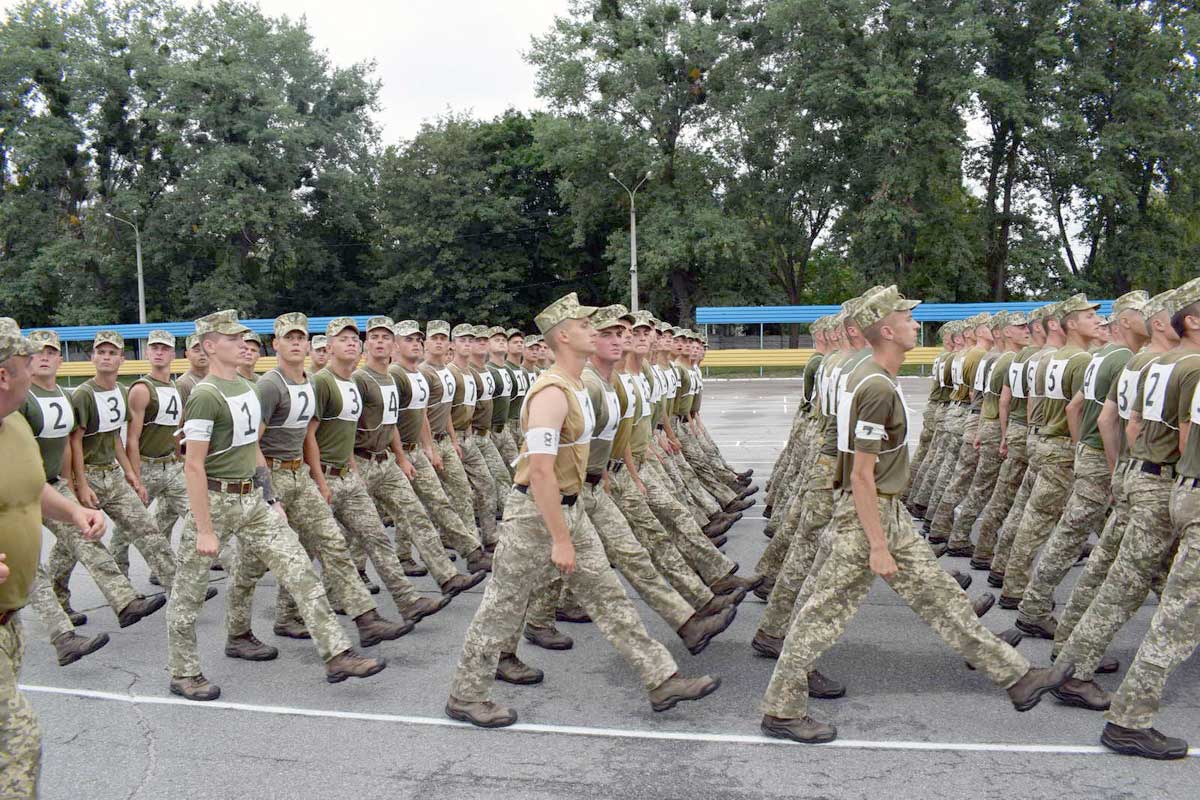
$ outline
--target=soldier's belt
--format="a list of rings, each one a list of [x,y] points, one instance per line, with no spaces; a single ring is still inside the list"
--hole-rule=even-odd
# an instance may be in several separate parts
[[[102,464],[98,465],[90,464],[85,464],[85,470],[93,470],[101,472],[110,472],[120,468],[118,463],[115,462],[110,464]]]
[[[401,446],[403,450],[408,453],[415,452],[420,443],[413,442],[411,443],[405,443]]]
[[[619,473],[621,469],[625,466],[624,459],[613,459],[608,462],[608,471],[614,474]]]
[[[225,493],[243,495],[252,493],[256,488],[252,480],[236,481],[225,481],[209,478],[207,481],[207,486],[209,490]]]
[[[386,451],[379,453],[357,448],[353,451],[356,457],[371,461],[377,463],[382,463],[388,460],[391,454]]]
[[[176,454],[172,453],[168,455],[159,457],[141,456],[140,458],[143,463],[153,465],[165,465],[182,461]]]
[[[485,429],[473,428],[472,433],[476,436],[484,438],[487,438],[490,432],[490,429]]]
[[[585,477],[585,482],[590,485],[594,486],[599,484],[601,482],[603,475],[602,473],[588,473]]]
[[[18,613],[19,609],[14,609],[0,612],[0,626],[7,625],[10,621],[15,619]]]
[[[285,469],[293,471],[298,471],[304,466],[304,462],[302,458],[298,459],[286,460],[267,458],[268,466],[273,469]]]
[[[441,432],[433,435],[433,440],[442,440],[448,438],[449,434],[445,432]]]
[[[579,498],[577,494],[571,495],[560,495],[562,505],[567,506],[574,506]],[[520,493],[528,495],[529,493],[529,485],[513,484],[513,488]]]
[[[505,427],[505,422],[495,424],[491,427],[491,431],[498,434],[503,432]]]
[[[324,475],[334,477],[342,477],[348,474],[351,470],[348,465],[336,466],[321,463],[321,470]]]
[[[1176,474],[1174,464],[1162,464],[1141,460],[1131,460],[1131,468],[1136,467],[1140,472],[1157,476],[1169,479],[1173,479]]]
[[[1200,478],[1197,478],[1185,476],[1180,476],[1177,481],[1177,485],[1183,488],[1190,489],[1195,489],[1200,488]]]

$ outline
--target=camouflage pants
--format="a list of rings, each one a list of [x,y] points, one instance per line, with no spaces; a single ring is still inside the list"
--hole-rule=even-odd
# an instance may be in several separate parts
[[[707,456],[691,434],[685,428],[679,432],[679,439],[682,450],[687,463],[698,477],[705,489],[723,506],[735,499],[737,494],[732,488],[722,481],[713,468]]]
[[[974,472],[970,479],[970,487],[952,515],[953,521],[950,527],[948,543],[950,549],[971,547],[971,529],[994,491],[1003,462],[999,456],[1000,430],[999,420],[981,420],[979,431],[980,447]]]
[[[239,560],[256,559],[267,566],[280,584],[299,602],[302,617],[323,660],[327,661],[352,647],[333,612],[321,583],[295,533],[263,500],[260,489],[244,495],[209,491],[208,502],[214,532],[221,542],[235,535],[239,542]],[[178,578],[172,589],[167,611],[168,651],[168,668],[172,677],[187,677],[202,674],[196,639],[196,618],[204,602],[208,571],[213,559],[197,553],[197,531],[194,517],[190,512],[186,518],[181,538]]]
[[[44,566],[39,563],[34,583],[29,594],[28,605],[34,609],[47,633],[47,639],[51,642],[60,635],[73,631],[75,628],[54,593]]]
[[[698,573],[705,584],[709,585],[733,572],[737,565],[715,547],[667,487],[666,478],[660,466],[652,459],[647,459],[641,470],[642,479],[647,489],[646,500],[652,511],[664,527],[671,533],[674,543],[689,565]]]
[[[1052,608],[1054,591],[1077,560],[1088,537],[1100,528],[1109,505],[1109,492],[1111,480],[1104,452],[1081,443],[1077,446],[1070,497],[1042,552],[1033,575],[1024,592],[1018,616],[1026,622],[1041,622],[1049,619]],[[1004,585],[1013,574],[1011,557]]]
[[[932,513],[930,529],[930,540],[949,540],[950,532],[954,526],[954,511],[970,491],[974,481],[974,475],[979,467],[979,451],[983,449],[983,439],[980,437],[979,450],[973,444],[982,427],[995,428],[996,445],[1000,444],[1000,421],[991,421],[991,426],[985,426],[978,414],[973,414],[962,429],[962,443],[959,447],[959,457],[942,498],[937,501],[937,510]]]
[[[585,484],[580,493],[579,502],[583,504],[584,511],[598,534],[608,561],[629,583],[642,599],[675,630],[679,629],[696,611],[666,580],[655,566],[648,552],[633,534],[631,528],[612,498],[600,485]]]
[[[187,514],[188,504],[182,461],[168,460],[151,461],[143,458],[141,466],[141,479],[154,508],[154,520],[158,529],[169,544],[177,521]],[[110,540],[109,549],[114,559],[127,575],[129,566],[129,538],[125,529],[118,527]]]
[[[928,502],[925,519],[932,523],[935,514],[946,496],[953,479],[964,471],[973,472],[978,455],[973,446],[973,440],[978,427],[979,415],[965,410],[957,438],[947,445],[950,450],[942,464]],[[967,464],[963,463],[963,458],[967,459]],[[963,495],[967,487],[963,486]],[[953,511],[952,506],[949,513]]]
[[[788,439],[772,467],[765,486],[765,492],[771,495],[778,479],[784,475],[789,468],[792,460],[799,455],[803,438],[803,433],[807,430],[808,416],[805,407],[801,407],[793,418],[789,433]]]
[[[797,599],[808,577],[814,573],[813,568],[822,533],[832,518],[834,503],[833,479],[836,468],[836,457],[820,456],[815,466],[813,476],[814,488],[806,494],[805,509],[800,527],[793,537],[783,565],[780,570],[758,629],[769,636],[782,637],[786,635],[797,606]]]
[[[1041,458],[1045,445],[1045,438],[1031,433],[1027,446],[1029,462],[1011,506],[1005,510],[1003,521],[997,534],[992,570],[1000,574],[1004,573],[1013,542],[1019,529],[1021,518],[1028,503],[1042,466]]]
[[[921,473],[913,487],[910,497],[913,503],[927,507],[944,462],[952,453],[956,453],[964,419],[965,408],[958,404],[946,403],[943,409],[926,460],[922,465]]]
[[[689,495],[702,514],[710,516],[732,501],[736,497],[736,493],[731,489],[722,485],[717,486],[714,492],[701,478],[690,461],[686,458],[686,453],[674,453],[667,457],[675,463],[679,477],[685,491],[685,495]]]
[[[659,450],[658,464],[669,481],[675,496],[688,511],[699,526],[705,525],[712,516],[721,510],[721,505],[708,493],[681,454],[669,453]]]
[[[475,440],[496,486],[498,511],[503,514],[512,483],[512,475],[491,434],[483,435],[476,433]]]
[[[480,548],[481,544],[479,540],[474,534],[475,527],[473,523],[468,527],[454,509],[431,462],[419,447],[406,452],[416,472],[411,480],[412,488],[440,533],[442,542],[464,557]]]
[[[562,507],[575,549],[576,570],[562,577],[550,559],[551,539],[535,503],[527,494],[514,491],[508,496],[502,534],[493,561],[493,574],[467,632],[462,653],[451,687],[451,696],[464,701],[488,701],[500,653],[516,651],[531,594],[560,576],[604,636],[636,671],[647,691],[661,684],[677,671],[676,663],[665,647],[648,635],[634,607],[608,563],[602,543],[580,503]]]
[[[694,421],[682,423],[685,435],[693,441],[697,449],[697,457],[702,458],[713,475],[721,484],[732,489],[736,492],[740,489],[739,480],[736,473],[725,462],[719,451],[703,429],[701,425]]]
[[[319,559],[322,567],[322,576],[327,595],[335,607],[343,609],[351,619],[375,609],[376,605],[360,579],[345,539],[329,505],[324,501],[307,467],[303,465],[297,470],[277,466],[271,471],[272,486],[292,528],[309,559]],[[227,602],[227,629],[230,636],[237,636],[250,630],[252,601],[255,588],[268,566],[258,558],[248,554],[238,559],[232,577]],[[281,584],[278,590],[275,619],[280,622],[290,622],[299,619],[299,610],[295,600]]]
[[[1007,433],[1008,456],[1002,461],[995,485],[979,516],[979,531],[973,555],[976,559],[991,560],[994,554],[999,529],[1010,509],[1028,468],[1028,427],[1022,422],[1010,421]]]
[[[496,516],[498,508],[497,487],[485,460],[472,433],[468,432],[461,437],[460,444],[463,454],[461,462],[471,490],[473,513],[478,522],[478,528],[484,542],[493,546],[497,540]]]
[[[655,567],[690,606],[699,609],[713,599],[713,593],[682,556],[666,530],[654,515],[647,502],[646,497],[634,483],[628,469],[623,469],[609,476],[615,501],[634,535],[649,554]]]
[[[359,472],[362,482],[378,509],[393,520],[397,532],[394,552],[399,560],[410,559],[413,546],[439,586],[456,575],[457,571],[446,554],[441,538],[417,496],[411,483],[394,459],[390,457],[381,462],[365,459],[358,459]],[[344,525],[350,527],[340,514],[335,512]],[[335,497],[335,509],[339,501]]]
[[[1173,555],[1178,538],[1170,516],[1172,483],[1170,479],[1137,471],[1135,461],[1126,485],[1129,494],[1130,512],[1129,521],[1116,558],[1090,606],[1079,621],[1059,656],[1076,665],[1075,678],[1091,681],[1096,667],[1115,634],[1139,608],[1149,592],[1156,574],[1165,570]]]
[[[1192,654],[1200,643],[1200,489],[1191,488],[1190,483],[1174,487],[1170,504],[1171,520],[1180,545],[1150,627],[1129,670],[1112,700],[1106,719],[1122,727],[1142,729],[1150,727],[1159,708],[1166,681],[1172,672]]]
[[[519,455],[519,450],[504,427],[499,430],[493,430],[488,438],[500,455],[502,464],[508,474],[510,483],[515,469],[513,465]]]
[[[1061,614],[1055,633],[1052,655],[1057,656],[1095,597],[1119,551],[1129,520],[1129,501],[1127,488],[1129,460],[1119,462],[1112,478],[1111,490],[1114,501],[1113,512],[1106,521],[1097,543],[1085,564],[1082,573],[1076,582],[1066,605]]]
[[[475,523],[475,505],[471,492],[471,482],[467,475],[467,470],[448,435],[433,441],[433,450],[442,458],[442,470],[438,475],[442,482],[442,489],[458,517],[470,532],[480,530]],[[459,444],[463,449],[463,456],[466,456],[466,446]]]
[[[84,541],[78,528],[71,524],[47,519],[43,522],[56,538],[49,559],[42,572],[53,595],[57,597],[56,603],[63,607],[69,605],[70,598],[67,579],[59,587],[52,576],[57,574],[69,577],[75,563],[82,563],[114,611],[118,613],[138,597],[129,580],[121,570],[109,552],[100,541]],[[51,485],[62,495],[72,502],[78,502],[67,481],[61,479]],[[36,604],[39,615],[45,623],[51,611],[43,608],[39,600]]]
[[[811,596],[796,614],[764,698],[762,711],[767,714],[788,719],[807,716],[808,695],[807,674],[822,654],[838,640],[876,578],[868,567],[869,545],[849,494],[841,497],[830,525],[836,530],[828,559],[820,570]],[[1030,668],[1027,659],[984,627],[975,615],[967,595],[947,572],[940,568],[927,543],[915,534],[909,514],[898,498],[878,498],[879,508],[888,546],[899,568],[889,585],[950,646],[1000,687],[1011,687]]]
[[[781,521],[776,527],[768,543],[756,565],[754,572],[767,577],[769,581],[773,581],[777,575],[791,545],[796,526],[790,526]],[[790,512],[800,504],[789,504],[787,511],[779,512],[782,516],[787,517],[790,513],[793,519],[796,515]]]
[[[1020,518],[1004,567],[1005,574],[1002,595],[1014,598],[1023,597],[1038,552],[1048,539],[1062,516],[1071,492],[1073,478],[1074,448],[1069,437],[1049,437],[1043,443],[1041,449],[1041,466],[1027,503],[1022,506]]]
[[[356,545],[362,548],[402,614],[421,597],[405,575],[397,557],[396,551],[385,530],[375,503],[363,480],[357,473],[350,472],[340,477],[326,478],[332,497],[331,504],[334,516],[342,527],[352,551]]]
[[[111,468],[86,466],[86,480],[96,495],[101,509],[111,518],[115,529],[123,532],[144,557],[152,573],[158,576],[164,588],[169,590],[176,570],[175,558],[169,542],[162,534],[136,493],[125,480],[123,471],[115,465]],[[56,592],[65,603],[69,602],[69,580],[76,563],[68,548],[64,548],[56,553],[52,552],[47,570]]]
[[[41,730],[31,705],[18,688],[25,643],[25,639],[18,613],[0,627],[0,798],[37,798],[42,756]]]

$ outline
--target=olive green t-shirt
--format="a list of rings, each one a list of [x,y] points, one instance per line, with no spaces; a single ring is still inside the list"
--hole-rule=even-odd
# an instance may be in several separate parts
[[[399,391],[399,412],[396,424],[402,442],[405,446],[418,444],[423,430],[430,389],[425,377],[419,370],[411,371],[398,364],[392,364],[387,371]],[[461,386],[460,373],[452,364],[449,369],[455,373],[456,385],[456,393],[465,392],[467,387]]]
[[[1036,427],[1043,424],[1044,416],[1043,398],[1046,367],[1052,355],[1057,348],[1050,346],[1041,348],[1031,356],[1026,365],[1026,379],[1028,422],[1031,427]]]
[[[264,432],[260,441],[260,448],[266,458],[288,461],[303,458],[303,445],[309,423],[314,416],[316,404],[314,387],[307,376],[300,382],[292,382],[276,368],[265,373],[255,385],[260,401],[262,417],[265,424]]]
[[[1092,357],[1087,351],[1072,345],[1066,345],[1057,350],[1048,360],[1044,385],[1043,415],[1041,435],[1052,437],[1069,437],[1070,433],[1066,413],[1066,406],[1078,391],[1082,388],[1084,375]]]
[[[326,366],[313,376],[313,383],[316,394],[316,413],[319,423],[315,435],[319,450],[321,463],[334,467],[346,466],[354,450],[359,418],[363,412],[363,401],[360,389],[354,379],[342,380]]]
[[[147,387],[149,394],[149,401],[144,411],[143,426],[138,448],[141,456],[149,458],[160,458],[174,454],[176,447],[175,436],[182,419],[182,399],[174,381],[163,382],[147,375],[138,379],[134,385],[141,384]]]
[[[116,450],[120,445],[120,431],[127,422],[128,398],[127,388],[119,383],[110,391],[97,386],[93,377],[72,392],[72,401],[76,427],[84,431],[82,446],[85,465],[112,465],[116,460]]]
[[[495,391],[492,398],[492,409],[491,430],[499,432],[507,421],[513,384],[512,377],[503,366],[498,366],[489,362],[486,366],[487,370],[492,376],[495,382]]]
[[[6,554],[6,565],[9,571],[8,577],[0,586],[0,612],[14,611],[25,606],[36,577],[42,548],[41,495],[46,483],[46,475],[35,438],[25,417],[20,414],[10,414],[0,422],[0,532],[0,551]]]
[[[987,351],[980,346],[976,345],[968,349],[963,356],[961,368],[960,382],[951,398],[960,403],[969,401],[978,369]]]
[[[673,413],[686,419],[691,413],[693,402],[693,383],[692,376],[687,365],[682,363],[675,363],[674,370],[679,388],[676,395],[676,400]]]
[[[943,403],[949,402],[954,391],[953,372],[953,363],[955,358],[960,355],[959,351],[946,350],[940,369],[939,378],[940,392],[939,390],[938,400]]]
[[[838,423],[840,437],[844,446],[839,448],[837,473],[842,490],[850,491],[855,453],[871,453],[877,456],[874,473],[877,494],[898,495],[907,488],[909,468],[906,439],[908,432],[907,410],[895,378],[871,358],[859,362],[849,376],[846,386],[849,404]]]
[[[1116,405],[1121,422],[1120,426],[1121,458],[1129,456],[1130,445],[1125,434],[1125,425],[1130,419],[1135,409],[1139,387],[1147,366],[1156,361],[1165,354],[1151,350],[1147,347],[1142,349],[1129,360],[1109,389],[1108,399],[1113,401]]]
[[[976,367],[971,384],[972,390],[972,396],[970,408],[974,411],[981,412],[983,403],[986,395],[993,368],[1001,354],[997,351],[987,350],[984,354]]]
[[[621,417],[613,443],[612,458],[617,459],[622,458],[627,447],[631,447],[631,442],[637,425],[640,420],[640,409],[637,388],[634,384],[634,376],[614,370],[612,382],[617,395]]]
[[[626,385],[631,389],[630,394],[631,398],[636,396],[637,406],[635,413],[635,419],[630,440],[630,450],[636,462],[641,463],[649,444],[653,431],[653,421],[652,387],[650,380],[644,371],[640,373],[629,373],[622,376],[629,379]]]
[[[197,383],[203,380],[204,376],[200,375],[189,369],[190,370],[175,380],[175,385],[180,395],[180,401],[185,407],[190,393]]]
[[[1028,345],[1017,352],[1010,364],[1005,379],[1005,385],[1009,388],[1011,395],[1009,410],[1009,420],[1025,423],[1027,417],[1028,377],[1027,366],[1028,360],[1039,350],[1036,346]]]
[[[1200,350],[1172,350],[1147,366],[1140,383],[1135,409],[1139,409],[1142,421],[1138,436],[1131,449],[1132,458],[1160,464],[1173,464],[1179,460],[1179,430],[1181,423],[1190,419],[1190,401],[1200,380]]]
[[[456,388],[451,410],[451,422],[456,432],[466,432],[470,427],[472,418],[474,414],[478,396],[478,383],[472,370],[468,364],[466,369],[461,368],[454,364],[449,364],[450,368],[456,382]]]
[[[261,405],[254,385],[240,376],[228,381],[211,374],[195,386],[190,394],[185,408],[184,441],[207,441],[209,449],[205,462],[205,471],[209,478],[225,481],[242,481],[251,479],[256,468],[259,430],[261,419]]]
[[[820,353],[814,353],[806,363],[803,372],[802,405],[806,408],[810,407],[815,400],[816,382],[817,373],[824,358],[824,354]]]
[[[71,400],[59,386],[49,391],[31,384],[29,393],[20,410],[34,434],[41,456],[47,482],[60,477],[70,433],[74,426],[74,416]]]
[[[1015,352],[1007,351],[1000,354],[990,362],[981,408],[981,418],[985,420],[999,420],[999,401],[1001,393],[1006,383],[1006,379],[1015,356]],[[1010,419],[1011,415],[1011,400],[1010,402]]]
[[[507,360],[504,365],[513,381],[513,393],[509,403],[508,420],[519,420],[524,398],[529,386],[529,377],[523,368]]]
[[[471,369],[478,391],[473,415],[471,419],[472,430],[478,433],[490,432],[495,391],[497,386],[495,374],[485,366],[477,366],[472,364]]]
[[[1200,420],[1200,382],[1190,396],[1180,395],[1180,420],[1192,422],[1191,432],[1188,437],[1187,444],[1177,465],[1177,470],[1181,475],[1191,478],[1200,478]]]
[[[363,409],[358,420],[354,448],[377,454],[386,453],[390,448],[400,413],[400,391],[393,377],[386,372],[380,373],[364,365],[351,375],[363,400]]]
[[[1098,425],[1099,416],[1108,397],[1110,389],[1125,366],[1133,355],[1129,348],[1119,343],[1107,343],[1093,354],[1085,372],[1081,391],[1084,398],[1084,405],[1081,416],[1079,438],[1085,445],[1098,450],[1103,450],[1103,444]]]
[[[621,412],[618,395],[614,387],[597,372],[589,363],[582,372],[582,379],[590,401],[595,423],[591,434],[586,471],[591,474],[601,473],[607,468],[607,464],[611,456],[615,437],[621,418]]]
[[[837,365],[830,377],[830,386],[829,413],[822,431],[822,440],[821,455],[838,456],[837,440],[838,433],[837,422],[837,414],[841,394],[848,390],[850,378],[856,368],[865,361],[870,359],[871,353],[870,348],[864,348],[850,354]]]
[[[432,433],[435,437],[451,430],[451,410],[455,393],[457,388],[454,376],[448,366],[437,367],[425,361],[419,368],[429,386],[430,395],[426,411]]]

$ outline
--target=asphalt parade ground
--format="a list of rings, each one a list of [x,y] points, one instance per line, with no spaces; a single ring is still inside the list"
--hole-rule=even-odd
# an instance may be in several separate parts
[[[1060,705],[1050,696],[1029,713],[1015,713],[1004,692],[971,670],[879,580],[843,637],[818,666],[848,686],[846,698],[811,702],[811,714],[837,725],[840,739],[831,745],[800,746],[760,736],[758,705],[775,663],[753,654],[749,644],[764,605],[751,595],[732,626],[699,656],[690,657],[672,630],[635,597],[649,631],[669,647],[685,674],[718,674],[724,683],[715,695],[656,715],[630,670],[592,625],[559,624],[576,642],[574,650],[552,653],[522,643],[521,657],[546,671],[545,683],[531,688],[497,684],[493,699],[519,709],[520,723],[510,730],[484,731],[445,719],[442,710],[463,637],[482,592],[463,595],[407,636],[366,651],[387,657],[390,666],[377,677],[329,686],[313,644],[272,635],[275,585],[268,575],[256,597],[254,631],[282,652],[273,662],[252,663],[224,657],[224,573],[211,573],[221,595],[207,604],[197,626],[204,673],[224,690],[220,702],[192,703],[167,693],[165,611],[123,631],[83,571],[74,575],[75,606],[91,617],[81,634],[111,633],[108,647],[61,669],[32,610],[23,614],[28,642],[22,680],[44,730],[43,798],[645,798],[1117,798],[1195,798],[1200,784],[1200,757],[1162,764],[1111,754],[1098,745],[1102,715]],[[792,380],[709,381],[702,410],[707,424],[729,460],[764,482],[788,432],[800,383]],[[1200,661],[1193,657],[1172,676],[1156,727],[1200,746]],[[750,573],[764,546],[761,492],[756,506],[732,529],[726,551]],[[1110,647],[1122,670],[1098,681],[1115,690],[1154,612],[1152,596]],[[915,448],[927,380],[905,378]],[[1049,642],[1027,639],[1019,647],[1035,664],[1048,662]],[[996,632],[1011,626],[1016,613],[994,607],[983,622]],[[134,555],[134,587],[151,594],[145,564]],[[989,591],[983,573],[975,572],[970,597]],[[1080,570],[1076,567],[1056,595],[1061,606]],[[381,613],[397,616],[390,597],[379,595]],[[436,593],[432,578],[415,578],[421,592]],[[966,559],[945,559],[946,566],[967,571]]]

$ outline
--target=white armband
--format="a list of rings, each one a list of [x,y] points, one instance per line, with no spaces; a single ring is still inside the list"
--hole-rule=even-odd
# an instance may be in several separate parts
[[[560,431],[550,428],[530,428],[525,435],[526,449],[528,453],[535,454],[558,455]]]
[[[184,441],[210,441],[212,434],[214,424],[212,420],[197,419],[195,420],[186,420],[183,426],[183,435]]]
[[[859,420],[856,425],[854,434],[856,439],[861,439],[865,441],[881,441],[887,438],[884,426],[863,420]]]

